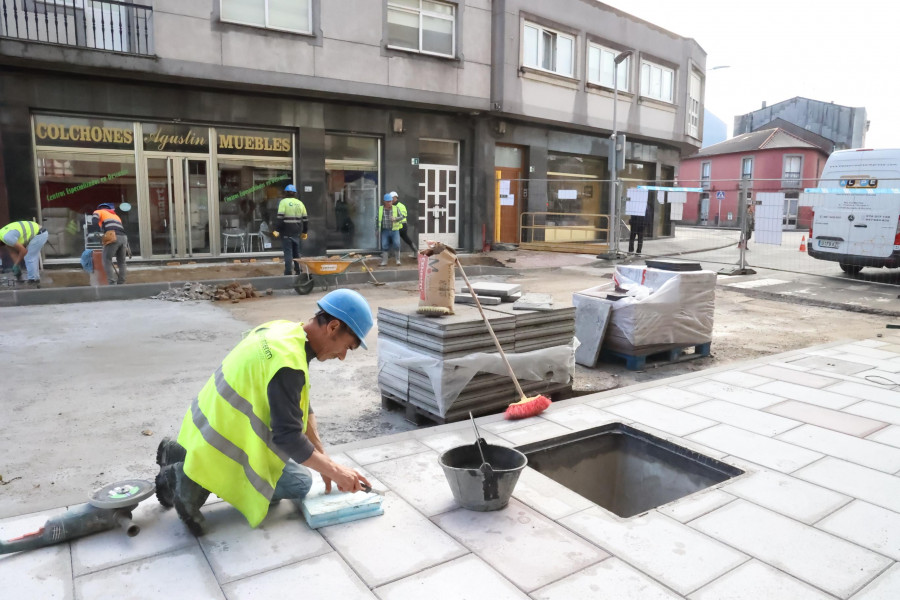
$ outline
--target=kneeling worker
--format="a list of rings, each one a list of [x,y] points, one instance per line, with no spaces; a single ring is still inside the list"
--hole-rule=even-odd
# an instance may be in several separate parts
[[[313,482],[308,468],[319,472],[329,493],[333,482],[342,492],[358,492],[370,483],[354,469],[338,464],[326,455],[309,401],[309,360],[344,359],[348,351],[365,346],[364,338],[374,325],[370,306],[358,292],[342,288],[328,293],[317,303],[320,310],[308,324],[276,320],[256,327],[228,354],[195,399],[184,417],[177,443],[165,438],[157,448],[157,462],[161,469],[156,479],[157,499],[166,508],[174,507],[193,535],[202,535],[204,518],[199,511],[211,492],[237,508],[254,528],[264,519],[271,504],[286,498],[298,503],[308,492]]]
[[[0,228],[0,247],[6,247],[13,262],[13,272],[17,279],[21,279],[21,268],[24,263],[29,286],[40,288],[40,258],[41,250],[48,240],[48,232],[37,223],[30,221],[17,221]]]

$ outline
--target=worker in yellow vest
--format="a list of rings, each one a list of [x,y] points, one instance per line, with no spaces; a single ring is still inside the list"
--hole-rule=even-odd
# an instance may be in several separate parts
[[[310,322],[272,321],[254,328],[228,355],[197,396],[184,417],[177,442],[165,438],[156,450],[160,471],[156,479],[156,495],[163,508],[174,508],[194,536],[204,534],[204,518],[199,511],[211,491],[241,512],[253,528],[266,516],[271,504],[286,498],[298,503],[308,492],[313,482],[308,468],[319,472],[329,493],[333,482],[341,492],[356,492],[370,483],[354,469],[334,462],[325,452],[310,403],[309,360],[344,359],[348,351],[367,346],[364,339],[374,324],[369,304],[358,292],[341,288],[328,293],[317,303],[320,310]]]
[[[13,263],[13,272],[17,279],[21,280],[21,267],[25,266],[28,285],[36,288],[40,288],[40,256],[41,250],[48,240],[48,232],[37,223],[30,221],[17,221],[0,228],[0,246],[8,251]]]
[[[408,211],[404,204],[399,199],[399,194],[395,191],[391,191],[390,194],[393,199],[393,203],[398,209],[401,215],[402,225],[399,234],[400,239],[406,243],[412,249],[412,258],[416,258],[418,253],[418,249],[409,236],[408,229]]]
[[[380,232],[382,251],[382,260],[379,266],[386,266],[389,258],[390,251],[392,247],[396,248],[396,264],[398,267],[401,263],[400,256],[401,249],[399,232],[406,220],[405,215],[393,203],[393,196],[389,193],[384,195],[382,206],[379,207],[377,222],[377,227]]]
[[[277,211],[277,221],[274,231],[274,237],[282,237],[282,246],[285,264],[284,269],[284,275],[291,275],[292,264],[294,274],[299,275],[300,271],[299,263],[295,262],[294,258],[300,258],[301,240],[307,239],[308,221],[307,211],[303,202],[298,199],[296,187],[292,184],[285,187],[285,197],[280,201]]]

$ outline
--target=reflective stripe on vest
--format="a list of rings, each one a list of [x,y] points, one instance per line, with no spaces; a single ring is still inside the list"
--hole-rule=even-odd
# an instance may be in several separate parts
[[[278,214],[283,216],[284,223],[301,225],[303,219],[307,217],[307,212],[304,204],[299,199],[293,198],[283,198],[279,204],[278,210]]]
[[[1,229],[0,230],[0,243],[10,231],[18,231],[20,234],[19,243],[27,247],[28,244],[40,230],[40,226],[36,223],[29,221],[18,221],[9,224]]]
[[[106,231],[111,230],[124,233],[125,230],[120,217],[115,212],[105,209],[98,209],[92,214],[98,218],[102,231]]]
[[[280,369],[285,367],[302,371],[306,382],[297,399],[304,418],[302,432],[306,433],[309,413],[309,379],[305,351],[306,338],[302,323],[275,321],[256,327],[224,359],[222,365],[208,381],[185,415],[177,441],[188,450],[183,470],[195,482],[224,499],[244,514],[251,526],[256,527],[267,513],[274,489],[290,457],[273,442],[267,391],[269,382]]]

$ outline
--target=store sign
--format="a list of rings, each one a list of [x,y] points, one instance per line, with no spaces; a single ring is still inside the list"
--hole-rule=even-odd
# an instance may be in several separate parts
[[[36,145],[41,146],[68,147],[76,147],[96,149],[133,149],[134,139],[133,125],[128,122],[108,121],[110,120],[44,115],[34,115],[34,132]]]
[[[218,154],[226,155],[247,155],[292,157],[292,138],[291,133],[266,131],[251,131],[239,129],[228,129],[216,128]]]
[[[157,124],[149,123],[143,125],[143,146],[145,151],[155,151],[205,153],[209,153],[209,127],[184,124]]]

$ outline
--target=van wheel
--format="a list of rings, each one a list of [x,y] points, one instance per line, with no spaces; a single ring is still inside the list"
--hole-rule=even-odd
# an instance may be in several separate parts
[[[840,268],[846,273],[850,275],[856,275],[860,272],[863,267],[858,265],[853,265],[845,263],[839,263]]]

